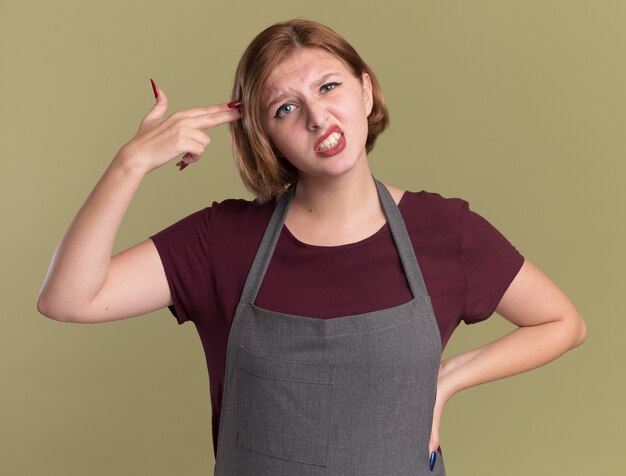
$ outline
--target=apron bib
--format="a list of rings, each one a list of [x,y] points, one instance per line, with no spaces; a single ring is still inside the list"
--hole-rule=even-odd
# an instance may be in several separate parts
[[[445,475],[443,457],[438,453],[434,471],[429,470],[429,442],[441,352],[441,337],[419,266],[400,212],[385,186],[374,179],[413,297],[408,303],[382,310],[331,319],[320,319],[280,313],[257,307],[254,302],[281,232],[295,186],[290,187],[280,199],[269,222],[245,283],[228,338],[225,378],[215,470],[215,476],[398,476]]]

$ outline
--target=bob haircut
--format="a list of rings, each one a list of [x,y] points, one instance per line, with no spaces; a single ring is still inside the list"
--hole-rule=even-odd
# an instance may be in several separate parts
[[[389,125],[389,117],[379,82],[370,68],[347,41],[330,28],[317,22],[301,19],[295,19],[290,21],[274,24],[258,34],[248,46],[243,54],[236,71],[232,94],[232,99],[241,101],[242,120],[229,122],[229,134],[235,163],[246,188],[254,194],[260,204],[280,197],[287,187],[297,180],[297,169],[278,153],[265,131],[263,117],[263,87],[271,71],[282,61],[299,48],[322,48],[344,62],[353,75],[360,79],[365,71],[370,77],[372,83],[373,105],[372,110],[368,118],[368,134],[365,146],[368,153],[373,149],[377,136]]]

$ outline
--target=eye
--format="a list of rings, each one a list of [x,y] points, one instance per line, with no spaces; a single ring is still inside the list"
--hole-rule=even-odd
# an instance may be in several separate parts
[[[331,90],[336,88],[337,86],[341,85],[341,83],[335,82],[330,82],[332,83],[327,83],[322,86],[321,85],[320,91],[323,92],[327,92]]]
[[[292,112],[294,107],[296,107],[292,104],[288,103],[284,104],[278,108],[274,117],[275,118],[280,118],[285,116]]]

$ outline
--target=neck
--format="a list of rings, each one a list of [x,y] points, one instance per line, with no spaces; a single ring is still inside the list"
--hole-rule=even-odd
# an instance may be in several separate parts
[[[337,177],[328,177],[324,178],[305,176],[299,178],[292,206],[300,213],[305,214],[312,218],[326,222],[336,222],[348,219],[352,220],[357,217],[372,213],[372,210],[380,207],[376,186],[367,165],[352,170]]]

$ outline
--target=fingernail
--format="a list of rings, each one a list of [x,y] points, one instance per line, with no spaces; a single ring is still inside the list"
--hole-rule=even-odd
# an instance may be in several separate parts
[[[155,82],[151,79],[150,79],[154,95],[155,98],[158,98],[158,89]]]
[[[430,471],[432,472],[434,468],[436,461],[436,456],[437,456],[435,451],[433,451],[430,456]]]
[[[239,101],[228,102],[227,106],[232,109],[241,107],[240,106],[241,104],[241,102]]]
[[[189,164],[185,163],[182,163],[180,166],[179,171],[181,171],[185,169]]]

